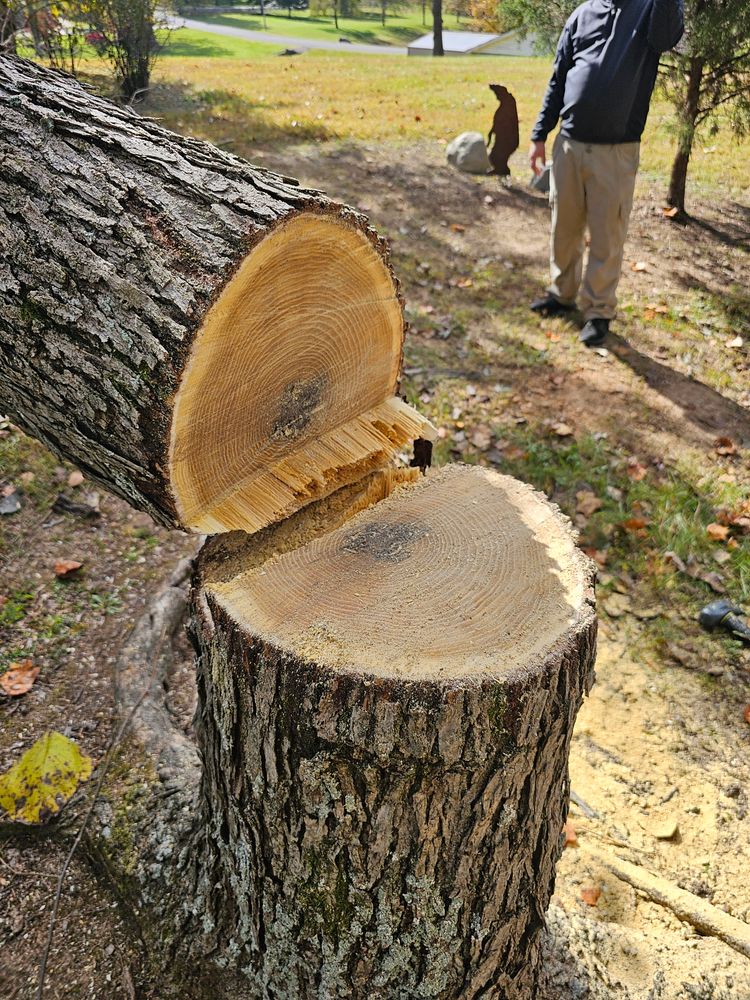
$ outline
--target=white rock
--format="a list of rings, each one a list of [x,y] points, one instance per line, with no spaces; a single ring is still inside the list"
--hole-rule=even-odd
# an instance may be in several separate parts
[[[484,138],[479,132],[464,132],[457,137],[446,147],[446,158],[448,162],[462,172],[477,174],[485,174],[491,169]]]

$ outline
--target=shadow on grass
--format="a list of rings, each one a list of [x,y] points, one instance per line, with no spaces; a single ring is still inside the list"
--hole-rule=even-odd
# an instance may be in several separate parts
[[[750,442],[750,413],[744,408],[703,383],[682,374],[635,349],[628,341],[616,334],[611,334],[606,345],[620,361],[627,365],[655,391],[680,407],[686,419],[702,429],[716,434],[737,437],[743,441]]]
[[[186,39],[184,31],[176,31],[168,39],[162,49],[161,56],[168,58],[216,58],[231,57],[236,55],[236,51],[223,42],[222,36],[216,35],[210,37],[200,36],[196,37],[196,33],[192,33],[192,37]]]
[[[169,128],[204,139],[239,155],[252,158],[253,151],[248,145],[273,145],[277,148],[314,141],[326,141],[335,137],[322,123],[306,121],[297,122],[290,113],[290,125],[280,125],[269,119],[268,112],[284,106],[284,102],[263,101],[253,102],[235,92],[222,89],[199,90],[186,83],[159,83],[150,90],[145,109],[150,114],[157,114],[162,122]]]
[[[260,17],[244,14],[203,16],[200,20],[213,25],[218,25],[261,33],[265,30],[280,35],[288,33],[290,24],[304,24],[320,29],[319,33],[299,34],[300,41],[313,41],[322,37],[327,41],[335,41],[343,36],[353,42],[376,45],[405,44],[417,37],[419,33],[414,27],[396,25],[392,16],[387,19],[387,24],[383,27],[379,13],[371,12],[362,12],[356,17],[356,27],[346,18],[339,17],[338,29],[331,18],[316,17],[294,18],[289,19],[285,16],[268,16],[265,29]],[[370,21],[372,26],[361,27],[361,21]]]
[[[736,202],[730,202],[724,207],[723,218],[707,220],[693,215],[688,216],[683,223],[687,228],[695,227],[709,234],[719,242],[732,247],[737,247],[741,249],[750,250],[750,207],[742,205]]]

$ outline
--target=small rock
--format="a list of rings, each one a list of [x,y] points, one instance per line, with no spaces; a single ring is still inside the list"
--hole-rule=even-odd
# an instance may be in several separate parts
[[[674,840],[679,834],[679,827],[676,819],[667,819],[659,822],[651,827],[651,832],[656,839],[661,840]]]

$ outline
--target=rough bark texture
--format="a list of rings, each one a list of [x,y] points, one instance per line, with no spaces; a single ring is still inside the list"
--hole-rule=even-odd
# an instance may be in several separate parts
[[[697,117],[699,113],[701,88],[704,70],[703,59],[691,58],[686,78],[684,104],[679,111],[680,128],[677,151],[672,165],[667,199],[668,204],[681,212],[685,212],[685,201],[688,170],[695,134]]]
[[[567,635],[543,661],[501,682],[404,683],[330,671],[296,659],[245,633],[197,589],[192,629],[200,655],[198,736],[204,764],[200,842],[196,842],[193,939],[193,958],[209,956],[222,967],[243,970],[244,997],[293,1000],[441,998],[527,1000],[534,996],[540,930],[552,891],[568,797],[568,749],[576,713],[593,677],[595,619],[588,601]]]
[[[0,265],[0,404],[22,427],[98,481],[164,524],[178,524],[166,476],[172,403],[193,337],[205,314],[248,250],[277,224],[301,211],[330,214],[364,232],[385,260],[388,250],[356,212],[200,141],[177,136],[130,111],[99,98],[67,76],[10,56],[0,56],[0,237],[4,250]]]

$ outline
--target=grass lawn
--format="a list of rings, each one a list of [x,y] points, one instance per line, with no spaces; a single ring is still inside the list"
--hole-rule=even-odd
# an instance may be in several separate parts
[[[387,15],[385,26],[381,22],[381,14],[375,11],[361,11],[357,17],[339,17],[339,28],[335,27],[333,18],[311,15],[309,11],[292,11],[292,18],[286,12],[266,14],[266,30],[271,33],[286,35],[303,38],[336,41],[343,36],[356,43],[403,45],[431,30],[431,15],[427,12],[427,26],[423,25],[421,9],[415,8]],[[200,20],[210,23],[242,28],[255,31],[265,30],[260,16],[240,13],[202,16]],[[444,24],[445,30],[466,28],[466,23],[457,23],[455,17],[449,16]]]
[[[247,156],[265,141],[303,141],[355,140],[403,143],[425,140],[445,142],[466,129],[487,132],[496,103],[487,85],[495,81],[507,85],[517,98],[522,140],[516,159],[516,172],[523,172],[526,142],[545,89],[552,61],[546,58],[507,58],[389,59],[387,67],[375,56],[347,53],[312,52],[283,60],[276,55],[277,48],[181,29],[173,34],[166,57],[156,67],[155,80],[170,84],[174,102],[159,100],[159,112],[170,127],[185,128],[185,109],[190,111],[189,131],[212,140],[231,141],[233,150]],[[750,194],[750,176],[747,170],[747,143],[739,143],[725,127],[717,135],[698,139],[691,169],[690,187],[694,194],[720,192],[722,197],[746,201]],[[671,127],[673,116],[668,105],[655,99],[644,141],[640,186],[665,186],[676,142]]]

